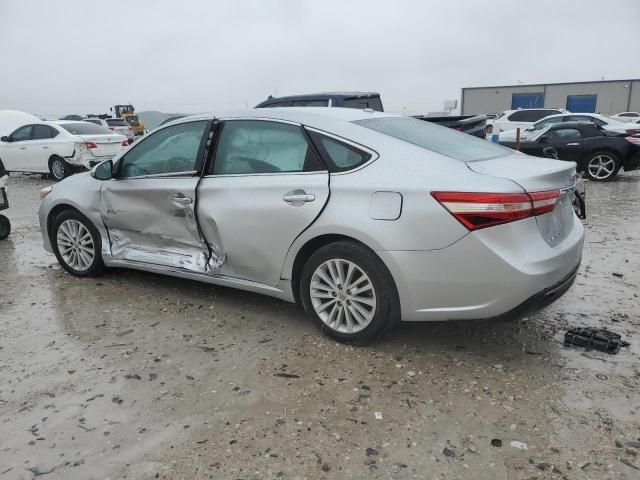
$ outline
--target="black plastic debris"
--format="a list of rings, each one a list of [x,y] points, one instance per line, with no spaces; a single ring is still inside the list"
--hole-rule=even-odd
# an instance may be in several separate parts
[[[622,340],[620,335],[605,329],[598,329],[586,327],[579,327],[571,329],[565,333],[565,345],[576,345],[613,354],[618,353],[621,347],[629,346],[628,342]]]

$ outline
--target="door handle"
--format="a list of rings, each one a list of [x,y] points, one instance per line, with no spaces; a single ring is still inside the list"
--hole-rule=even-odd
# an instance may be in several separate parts
[[[315,200],[315,194],[309,194],[305,191],[301,189],[297,189],[286,193],[283,197],[284,201],[294,206],[300,206],[307,202],[311,202]]]
[[[174,203],[186,205],[188,205],[192,203],[192,198],[183,196],[174,196],[170,198]]]
[[[574,142],[572,143],[568,143],[567,146],[579,146],[580,144],[581,143]]]
[[[50,147],[46,146],[41,147],[44,149],[48,149]]]
[[[25,150],[28,148],[26,147],[22,146],[24,147],[19,147],[20,150]]]

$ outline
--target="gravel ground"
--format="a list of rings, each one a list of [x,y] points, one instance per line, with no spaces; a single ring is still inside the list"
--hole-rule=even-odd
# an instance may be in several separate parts
[[[583,263],[576,285],[555,304],[516,323],[405,324],[371,347],[356,348],[338,344],[322,336],[294,305],[248,293],[134,271],[113,270],[98,279],[77,279],[63,272],[52,255],[43,250],[37,219],[38,190],[51,182],[37,177],[14,177],[9,181],[13,234],[0,245],[0,479],[207,479],[552,479],[640,479],[640,217],[640,174],[622,174],[616,182],[587,185],[589,217]],[[572,325],[605,327],[619,333],[632,344],[615,356],[561,345],[565,330]]]

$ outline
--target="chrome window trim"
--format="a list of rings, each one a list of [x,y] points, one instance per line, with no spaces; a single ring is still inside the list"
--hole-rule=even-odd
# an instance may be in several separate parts
[[[161,178],[184,177],[192,177],[197,178],[197,170],[191,170],[193,171],[177,172],[173,172],[157,174],[141,175],[137,176],[125,177],[120,177],[114,180],[123,180],[155,178]]]
[[[304,126],[305,129],[334,139],[338,141],[370,155],[370,159],[366,162],[351,169],[339,172],[331,172],[330,175],[335,176],[348,174],[359,171],[378,159],[380,156],[378,152],[370,148],[335,134],[330,133],[314,127]]]
[[[293,125],[300,127],[304,126],[298,122],[293,121],[289,120],[279,119],[267,117],[216,117],[215,121],[220,121],[224,122],[231,121],[268,121]]]
[[[323,170],[305,172],[304,171],[298,172],[286,172],[252,173],[223,174],[212,174],[204,175],[203,178],[219,178],[238,177],[261,176],[271,176],[294,175],[304,175],[325,174],[329,174],[328,170]]]

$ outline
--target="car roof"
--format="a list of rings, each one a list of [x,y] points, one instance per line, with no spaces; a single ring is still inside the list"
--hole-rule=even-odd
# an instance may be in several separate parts
[[[333,121],[353,122],[359,120],[374,118],[401,117],[400,115],[395,115],[384,112],[378,112],[371,109],[358,109],[335,107],[298,107],[294,108],[284,107],[264,109],[261,108],[213,113],[205,113],[193,115],[177,119],[164,125],[174,124],[203,119],[210,120],[215,118],[222,119],[246,118],[267,119],[290,121],[310,126],[322,124]]]
[[[281,97],[276,97],[270,96],[264,101],[298,99],[302,98],[325,97],[352,97],[377,96],[381,95],[377,92],[348,91],[335,91],[333,92],[320,92],[304,94],[283,96]]]

